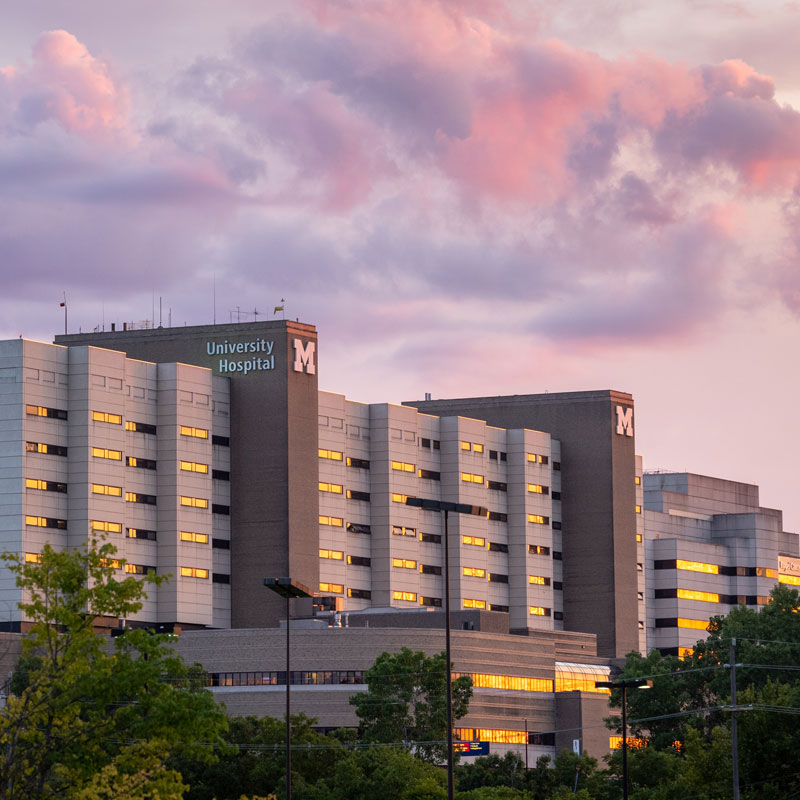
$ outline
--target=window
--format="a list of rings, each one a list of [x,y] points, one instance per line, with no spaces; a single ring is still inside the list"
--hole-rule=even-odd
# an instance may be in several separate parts
[[[212,583],[224,584],[229,585],[230,583],[230,575],[228,574],[218,572],[214,572],[212,575]]]
[[[552,499],[560,501],[562,499],[561,492],[562,491],[552,491],[551,494]]]
[[[396,525],[392,525],[392,535],[412,536],[416,538],[416,528]]]
[[[638,573],[639,572],[643,572],[644,570],[644,568],[643,563],[639,562],[636,565]]]
[[[68,451],[67,447],[57,445],[42,443],[30,442],[26,442],[26,451],[35,453],[55,455],[65,457],[68,455]]]
[[[641,477],[639,476],[635,476],[634,481],[635,485],[641,485]]]
[[[93,483],[92,482],[91,487],[92,494],[96,494],[120,497],[122,496],[122,488],[117,486],[112,486]]]
[[[391,466],[392,470],[405,472],[410,473],[414,473],[416,468],[414,464],[405,462],[396,461],[392,461]]]
[[[465,598],[462,604],[463,608],[486,609],[486,601],[477,599],[473,599]]]
[[[342,561],[344,557],[343,551],[332,550],[328,549],[324,549],[320,548],[319,551],[319,557],[325,559],[330,559],[335,560]]]
[[[121,561],[117,559],[100,558],[100,562],[103,567],[115,569],[121,569]]]
[[[497,461],[498,459],[498,451],[494,450],[489,450],[489,456],[490,460],[494,460]]]
[[[208,579],[209,575],[208,569],[181,566],[179,569],[181,577],[187,577],[203,579]]]
[[[180,460],[179,465],[181,471],[193,472],[203,474],[208,474],[208,465],[202,463]]]
[[[800,586],[800,577],[781,573],[778,577],[778,582],[785,585]]]
[[[33,405],[26,405],[26,414],[36,416],[66,420],[68,416],[66,410],[44,407]]]
[[[122,533],[122,524],[118,522],[95,520],[90,520],[90,529],[93,531],[99,531],[113,533]]]
[[[343,518],[335,517],[327,515],[319,515],[318,520],[320,525],[326,525],[334,527],[343,527]]]
[[[399,558],[392,558],[392,566],[397,568],[410,569],[416,570],[417,566],[417,562],[414,560]]]
[[[635,538],[637,543],[641,543],[643,539],[642,540],[642,535],[637,533]]]
[[[104,448],[92,447],[92,457],[118,461],[122,461],[122,455],[121,451]]]
[[[420,541],[428,543],[441,544],[442,538],[440,534],[436,534],[421,532],[420,535]]]
[[[564,616],[562,611],[555,611],[554,610],[553,615],[554,620],[559,620],[559,621],[563,620]]]
[[[348,489],[346,495],[348,499],[365,502],[370,502],[371,494],[368,492],[353,490]]]
[[[555,521],[555,519],[552,523],[552,528],[555,530],[562,530],[562,522],[560,521]]]
[[[344,590],[343,585],[334,583],[324,582],[320,582],[319,586],[319,590],[325,592],[336,594],[342,594]]]
[[[489,610],[496,612],[509,613],[509,608],[507,605],[497,604],[489,604]]]
[[[136,574],[140,575],[147,574],[156,574],[156,567],[154,566],[126,563],[125,566],[125,572],[128,574]]]
[[[509,552],[508,545],[504,543],[490,542],[488,549],[491,551],[507,553]]]
[[[418,471],[418,477],[422,479],[429,480],[440,481],[440,472],[429,470],[424,469],[420,468]]]
[[[403,494],[393,493],[392,492],[391,497],[392,502],[396,502],[398,503],[405,504],[408,496]]]
[[[508,575],[504,574],[490,573],[487,579],[491,582],[508,583]]]
[[[213,503],[212,506],[212,513],[215,514],[229,516],[230,514],[230,507],[229,505]]]
[[[432,448],[431,447],[431,440],[428,438],[420,437],[420,438],[419,442],[421,447],[428,449]]]
[[[507,453],[502,451],[499,452],[500,459],[501,462],[506,462],[507,460]]]
[[[546,546],[538,545],[529,545],[528,550],[529,554],[537,555],[541,555],[548,556],[550,553],[550,548]]]
[[[188,531],[180,531],[180,538],[181,541],[205,544],[209,543],[209,535],[205,533],[192,532]]]
[[[442,607],[442,599],[432,597],[420,596],[419,601],[421,606],[434,607]]]
[[[41,563],[41,555],[37,553],[33,553],[25,552],[25,563]]]
[[[552,558],[555,560],[562,560],[562,552],[560,551],[556,551],[554,550],[552,554]]]
[[[541,515],[535,514],[527,514],[527,520],[529,523],[540,524],[549,524],[549,517]]]
[[[214,445],[226,447],[230,447],[230,441],[229,437],[222,436],[218,435],[212,435],[212,444]],[[206,436],[202,438],[207,438]]]
[[[549,494],[549,487],[537,484],[527,484],[527,490],[529,493],[533,493],[546,495]]]
[[[561,462],[555,461],[553,461],[552,465],[552,469],[555,471],[560,471],[561,469]]]
[[[348,565],[371,567],[371,559],[368,557],[359,556],[355,555],[347,555],[347,561]]]
[[[343,494],[343,486],[339,484],[336,484],[328,482],[322,482],[322,481],[318,483],[319,491],[331,493],[336,494]]]
[[[371,600],[371,591],[369,590],[353,588],[347,588],[347,597],[358,599],[362,599]]]
[[[212,537],[212,548],[215,549],[230,550],[230,540],[216,537]]]
[[[371,526],[368,524],[356,523],[348,522],[346,528],[347,532],[371,535]]]
[[[641,505],[637,505],[639,504],[635,505],[635,513],[640,514],[642,513],[642,509]]]
[[[462,536],[462,543],[466,545],[485,547],[485,538],[474,536]]]
[[[554,581],[552,585],[553,585],[553,589],[556,591],[563,591],[563,583],[560,581]]]
[[[476,474],[463,472],[461,474],[461,480],[464,482],[469,482],[483,485],[485,480],[483,475]]]
[[[414,602],[417,600],[417,594],[413,592],[405,591],[397,591],[396,589],[393,593],[393,599],[398,600]]]
[[[364,459],[349,457],[347,457],[346,461],[347,467],[370,470],[370,461]]]
[[[469,675],[472,679],[474,687],[519,691],[553,692],[553,686],[552,679],[522,677],[502,675],[473,673],[455,673],[453,678],[463,675]]]
[[[712,574],[719,574],[719,569],[718,565],[701,562],[689,561],[677,559],[675,563],[675,569]]]
[[[37,516],[26,515],[25,520],[25,524],[29,526],[63,529],[67,529],[67,521],[53,518],[49,518]]]
[[[230,481],[230,472],[228,471],[216,469],[212,469],[212,479],[216,480],[225,481]]]
[[[489,511],[487,519],[494,521],[507,522],[507,514],[503,512]]]
[[[339,451],[336,451],[328,449],[319,448],[318,452],[319,458],[342,462],[343,460],[343,453]]]
[[[43,491],[48,491],[62,493],[67,493],[67,484],[39,479],[32,479],[28,478],[25,482],[26,488]]]
[[[420,564],[419,570],[421,574],[442,575],[442,569],[440,566]]]
[[[549,586],[551,581],[549,577],[543,576],[529,575],[528,578],[529,583],[532,584],[545,586]]]
[[[480,443],[473,443],[472,446],[473,452],[478,453],[483,453],[484,451],[484,445]]]
[[[156,541],[157,535],[156,530],[151,530],[136,528],[129,528],[127,530],[127,537],[130,538],[147,540]]]
[[[695,590],[683,589],[678,588],[677,591],[677,598],[680,599],[691,600],[714,603],[720,603],[720,595],[716,593],[707,592]]]
[[[125,498],[126,502],[153,505],[157,505],[157,497],[153,495],[133,492],[125,492]],[[181,504],[184,505],[183,500],[186,499],[200,500],[197,498],[181,498]],[[207,501],[205,501],[207,508]]]
[[[198,428],[184,425],[179,425],[179,431],[180,435],[195,438],[204,439],[208,439],[209,433],[207,429]]]
[[[495,481],[487,480],[487,485],[490,490],[506,492],[507,490],[507,484],[505,483]]]
[[[155,460],[137,457],[128,456],[126,459],[126,465],[130,467],[153,470],[156,470],[157,466],[157,462]]]
[[[466,441],[461,441],[460,443],[460,447],[462,451],[470,451],[472,450],[472,446],[470,442]]]
[[[180,505],[184,507],[190,507],[202,509],[208,509],[209,505],[209,501],[207,499],[203,498],[184,496],[180,496]]]
[[[551,616],[551,609],[549,608],[538,606],[529,606],[529,614],[536,616]]]
[[[112,413],[92,410],[92,421],[102,422],[111,424],[120,425],[122,424],[122,419],[121,415]]]
[[[152,435],[156,435],[157,429],[155,425],[138,422],[127,420],[125,423],[125,430],[143,433]]]
[[[432,446],[434,450],[440,450],[440,441],[438,440],[432,440]]]
[[[684,618],[656,618],[655,623],[655,628],[680,628],[705,631],[708,629],[709,621]]]
[[[467,577],[485,578],[485,574],[485,569],[472,567],[462,567],[462,574]]]
[[[549,457],[546,455],[537,454],[533,453],[527,453],[527,461],[531,463],[536,463],[546,465],[549,461]]]

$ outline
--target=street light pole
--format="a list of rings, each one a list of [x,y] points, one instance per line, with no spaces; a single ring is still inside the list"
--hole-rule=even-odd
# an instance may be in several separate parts
[[[290,578],[264,578],[263,583],[267,588],[286,599],[286,692],[285,751],[285,794],[286,800],[291,800],[291,722],[290,713],[291,709],[290,692],[291,681],[290,664],[290,599],[301,597],[313,597],[312,591],[300,583]]]
[[[451,646],[450,589],[449,553],[449,511],[459,513],[486,517],[488,513],[487,508],[460,503],[456,503],[412,497],[406,497],[406,505],[432,511],[444,512],[444,588],[446,680],[447,749],[447,792],[448,800],[454,800],[453,724],[452,713],[452,669]]]

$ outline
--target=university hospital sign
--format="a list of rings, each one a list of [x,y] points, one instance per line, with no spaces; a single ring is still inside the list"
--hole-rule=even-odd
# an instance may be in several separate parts
[[[223,375],[229,373],[239,373],[246,375],[252,372],[275,370],[274,341],[262,338],[244,342],[214,341],[206,341],[206,351],[208,356],[226,356],[219,359],[218,372]],[[312,341],[304,342],[300,339],[294,338],[293,343],[295,357],[293,365],[293,371],[315,374],[315,353],[316,343]],[[247,356],[244,358],[236,358],[236,356]]]

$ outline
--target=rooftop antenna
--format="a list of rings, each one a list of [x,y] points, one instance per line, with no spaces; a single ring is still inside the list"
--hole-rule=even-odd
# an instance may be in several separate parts
[[[67,308],[66,295],[63,291],[63,300],[59,306],[64,308],[64,331],[65,337],[67,334]]]
[[[258,316],[260,312],[256,311],[258,310],[254,308],[253,312],[252,312],[254,316],[254,321],[257,322],[258,320]]]
[[[162,319],[162,298],[160,295],[159,300],[159,328],[163,328]]]
[[[215,280],[216,276],[213,272],[212,279],[212,284],[213,306],[213,324],[216,325],[216,295]]]

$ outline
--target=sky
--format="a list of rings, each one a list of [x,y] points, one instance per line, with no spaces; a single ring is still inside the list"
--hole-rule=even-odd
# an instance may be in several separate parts
[[[633,393],[636,406],[636,445],[647,469],[687,470],[761,485],[761,504],[783,509],[786,530],[800,529],[795,451],[800,445],[797,354],[800,308],[800,1],[608,0],[227,0],[116,0],[40,0],[6,9],[0,35],[0,337],[48,340],[65,328],[61,299],[67,298],[69,332],[149,319],[177,325],[274,318],[273,307],[319,328],[319,386],[367,402],[484,395],[610,389]]]

